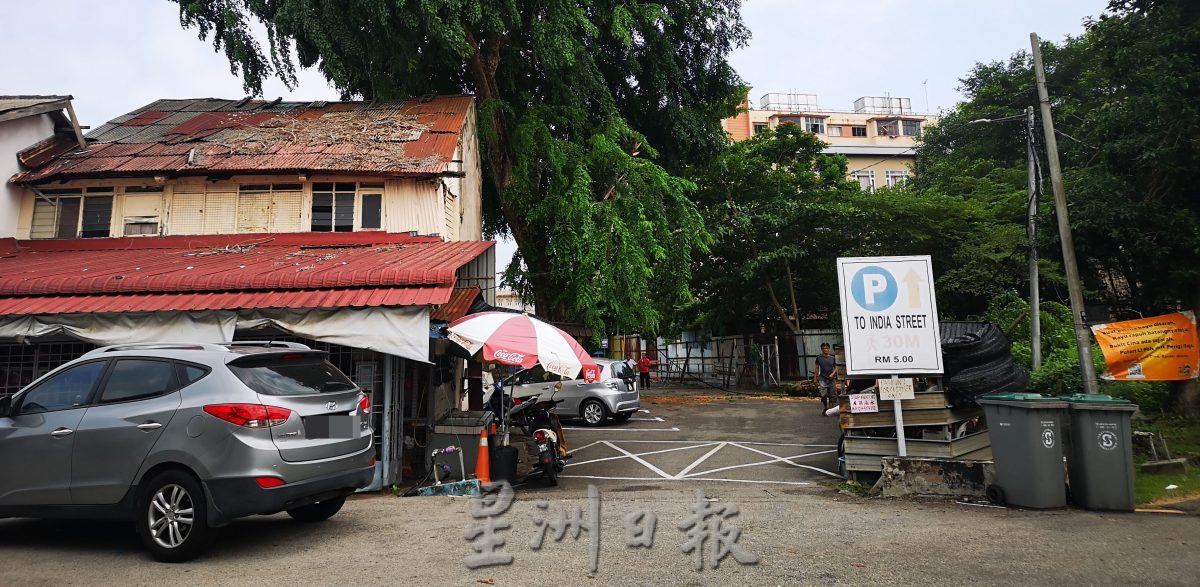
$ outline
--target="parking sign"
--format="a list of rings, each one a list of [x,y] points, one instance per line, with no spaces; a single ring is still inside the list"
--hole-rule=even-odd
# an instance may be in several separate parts
[[[936,302],[934,293],[931,258],[926,256],[837,258],[847,375],[941,374],[943,370]]]

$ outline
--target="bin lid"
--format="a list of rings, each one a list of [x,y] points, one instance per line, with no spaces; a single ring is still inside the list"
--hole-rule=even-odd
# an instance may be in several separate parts
[[[1132,412],[1137,410],[1137,406],[1128,400],[1117,398],[1103,394],[1074,394],[1063,398],[1069,405],[1072,410],[1120,411]]]
[[[1016,393],[996,393],[983,395],[976,398],[977,400],[994,401],[1063,401],[1060,399],[1035,393],[1018,392]]]
[[[1015,392],[1017,393],[993,393],[976,397],[976,402],[983,406],[1001,406],[1040,410],[1065,410],[1069,404],[1060,399],[1035,393]]]
[[[1111,404],[1131,404],[1129,400],[1119,398],[1115,398],[1109,395],[1101,394],[1085,394],[1081,393],[1062,397],[1061,399],[1073,403],[1088,403]]]

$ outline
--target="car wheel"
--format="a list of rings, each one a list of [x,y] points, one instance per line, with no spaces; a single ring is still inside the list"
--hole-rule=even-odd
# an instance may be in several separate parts
[[[321,522],[326,520],[336,514],[341,509],[345,502],[346,496],[340,497],[319,502],[293,509],[287,510],[288,515],[299,522],[310,523]]]
[[[180,470],[169,470],[156,475],[145,486],[138,501],[137,518],[137,531],[143,543],[157,560],[165,562],[181,562],[193,559],[208,545],[212,532],[207,523],[207,505],[201,485],[192,475]]]
[[[613,422],[618,423],[623,423],[629,420],[632,416],[634,412],[625,412],[623,413],[614,414],[612,417]]]
[[[585,423],[590,426],[598,426],[602,425],[607,417],[607,410],[601,401],[594,399],[588,399],[581,405],[580,414]]]

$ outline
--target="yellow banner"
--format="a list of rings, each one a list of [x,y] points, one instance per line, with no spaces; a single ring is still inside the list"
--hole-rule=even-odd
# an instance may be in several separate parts
[[[1192,311],[1140,319],[1092,326],[1092,330],[1101,348],[1111,376],[1118,380],[1183,380],[1196,377],[1200,361],[1200,350],[1198,346],[1196,318]]]

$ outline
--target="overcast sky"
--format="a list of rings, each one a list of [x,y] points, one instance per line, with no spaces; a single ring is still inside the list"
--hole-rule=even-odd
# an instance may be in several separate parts
[[[823,109],[847,110],[859,96],[911,97],[914,110],[935,112],[960,100],[958,81],[975,63],[1004,59],[1018,50],[1028,50],[1030,31],[1054,41],[1081,33],[1083,18],[1101,13],[1107,1],[1103,0],[747,0],[742,15],[754,36],[747,47],[730,56],[732,63],[752,89],[753,104],[765,92],[815,93]],[[212,45],[179,25],[177,4],[163,0],[47,0],[29,1],[3,0],[0,9],[0,94],[70,94],[82,124],[93,127],[160,98],[243,97],[240,79],[232,75],[223,54],[214,53]],[[299,88],[289,91],[276,81],[266,84],[265,97],[306,100],[338,98],[317,73],[301,72]],[[511,245],[501,247],[501,268],[511,253]]]

